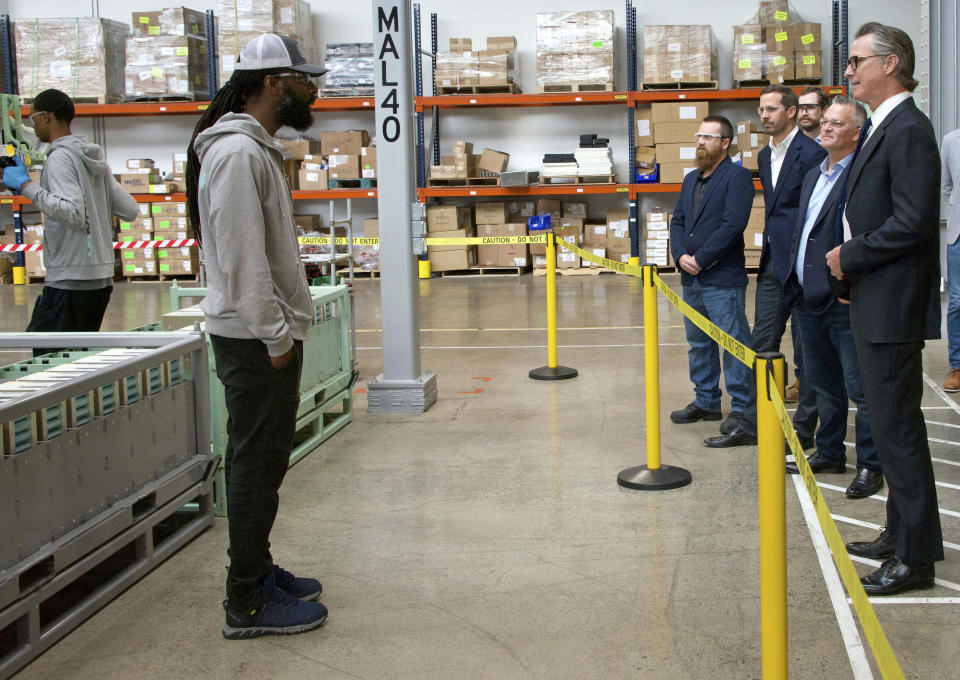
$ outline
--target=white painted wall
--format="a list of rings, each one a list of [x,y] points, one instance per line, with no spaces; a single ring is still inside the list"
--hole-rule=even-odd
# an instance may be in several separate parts
[[[610,137],[620,182],[627,180],[626,111],[622,106],[602,106],[547,109],[495,109],[443,112],[441,120],[441,150],[447,154],[454,139],[472,140],[478,150],[486,146],[511,153],[511,168],[538,168],[542,153],[572,151],[581,133],[591,132]],[[616,78],[618,90],[626,87],[624,3],[607,0],[486,0],[481,3],[464,3],[451,0],[425,0],[421,2],[424,47],[429,50],[429,13],[437,12],[440,49],[445,49],[449,37],[471,37],[476,45],[490,35],[516,35],[518,42],[520,76],[524,92],[536,92],[536,12],[570,9],[613,9],[616,18],[619,59]],[[116,169],[129,157],[151,157],[167,168],[172,154],[187,145],[195,120],[191,117],[106,119],[107,157]],[[690,0],[684,3],[638,3],[638,25],[683,23],[712,24],[717,41],[720,87],[731,87],[732,25],[749,21],[756,10],[757,2],[723,3],[706,0]],[[315,38],[319,49],[329,42],[362,42],[371,40],[371,3],[367,0],[350,3],[316,0],[312,3]],[[863,21],[876,20],[903,28],[918,42],[920,22],[920,0],[897,3],[877,3],[870,0],[850,0],[851,35]],[[89,15],[90,5],[67,0],[4,0],[13,18]],[[318,114],[311,135],[321,131],[374,126],[372,113],[361,112],[352,114]],[[122,0],[99,0],[100,16],[128,22],[133,9],[151,9],[165,6],[156,0],[147,3]],[[804,20],[823,23],[824,43],[830,42],[832,2],[826,0],[793,6]],[[753,104],[716,105],[713,110],[737,120],[756,115]],[[195,10],[216,9],[216,0],[185,0],[185,4]],[[593,199],[591,215],[601,216],[610,199]],[[88,121],[78,120],[75,132],[90,135],[93,131]],[[361,216],[376,209],[369,200],[355,207]],[[646,198],[644,208],[650,208],[657,199],[669,204],[675,199],[667,194],[660,199]],[[823,63],[831,64],[831,54],[827,48]]]

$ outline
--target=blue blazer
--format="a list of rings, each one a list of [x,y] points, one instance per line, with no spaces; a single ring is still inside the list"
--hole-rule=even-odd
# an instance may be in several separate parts
[[[726,287],[747,286],[747,277],[745,267],[743,234],[748,222],[754,195],[754,186],[750,171],[735,164],[727,157],[721,162],[709,181],[697,212],[693,215],[693,197],[699,172],[689,172],[684,179],[671,221],[670,234],[670,247],[675,262],[684,254],[693,255],[702,270],[696,277],[682,271],[682,285],[691,286],[695,278],[703,285]]]
[[[796,263],[801,248],[805,249],[804,267],[803,300],[806,306],[816,314],[823,314],[836,302],[836,298],[830,287],[826,262],[826,253],[836,245],[836,214],[846,175],[851,170],[849,165],[837,179],[822,206],[811,231],[805,243],[800,243],[810,197],[821,175],[819,167],[811,169],[805,177],[802,185],[797,223],[793,236],[790,254],[790,277],[796,278]]]
[[[760,180],[763,187],[765,207],[765,222],[760,267],[772,266],[781,284],[785,284],[791,269],[790,252],[794,229],[797,223],[801,189],[804,178],[811,169],[819,165],[827,154],[816,141],[808,137],[799,129],[786,153],[775,189],[772,185],[771,164],[771,148],[767,146],[758,153],[758,161]]]

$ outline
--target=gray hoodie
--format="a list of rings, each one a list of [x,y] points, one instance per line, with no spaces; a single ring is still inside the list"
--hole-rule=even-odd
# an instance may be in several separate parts
[[[46,283],[56,288],[59,281],[68,287],[70,281],[112,280],[115,259],[112,241],[111,213],[125,220],[134,220],[138,214],[137,202],[113,177],[98,145],[87,142],[81,135],[67,135],[54,141],[50,146],[39,184],[30,181],[22,192],[44,215],[43,259],[46,270]]]
[[[312,300],[299,253],[291,192],[282,171],[282,146],[252,117],[246,114],[225,114],[215,124],[198,135],[194,144],[201,166],[198,182],[198,201],[208,286],[208,294],[201,304],[208,332],[232,338],[258,339],[265,344],[270,356],[281,356],[292,348],[294,340],[304,340],[314,315]]]

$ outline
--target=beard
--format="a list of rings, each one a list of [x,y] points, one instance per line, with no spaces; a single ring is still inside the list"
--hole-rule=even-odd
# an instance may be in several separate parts
[[[287,89],[285,85],[283,94],[278,104],[277,115],[277,119],[281,126],[287,126],[301,132],[310,128],[313,123],[313,117],[311,109],[311,102],[305,102]]]
[[[700,171],[709,170],[715,166],[721,158],[725,151],[723,147],[712,153],[704,148],[698,148],[696,154],[696,160],[697,166]]]
[[[799,122],[800,129],[807,131],[816,129],[820,127],[820,122],[812,119],[807,118]]]

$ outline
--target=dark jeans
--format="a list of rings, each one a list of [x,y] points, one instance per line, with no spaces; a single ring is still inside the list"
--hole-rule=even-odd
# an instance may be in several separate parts
[[[702,286],[696,279],[692,286],[683,286],[682,299],[735,339],[746,345],[750,345],[749,327],[745,313],[745,287]],[[721,409],[721,391],[719,387],[721,369],[720,348],[715,341],[685,317],[686,336],[690,347],[688,352],[689,374],[695,390],[695,404],[704,410],[717,411]],[[732,410],[743,412],[748,405],[752,375],[749,368],[727,352],[723,351],[723,371],[727,390],[731,397]]]
[[[943,547],[937,497],[924,417],[921,408],[923,389],[922,342],[890,344],[869,342],[854,326],[854,337],[860,362],[863,388],[870,411],[873,432],[888,489],[886,527],[897,540],[895,554],[908,565],[943,560]]]
[[[862,390],[860,368],[850,323],[849,305],[837,302],[822,315],[817,316],[800,301],[793,309],[804,347],[805,375],[816,395],[820,425],[817,435],[817,447],[821,456],[835,462],[846,462],[846,448],[844,442],[847,430],[849,399],[858,405],[855,420],[857,467],[880,471],[881,466],[871,429],[869,410]]]
[[[257,586],[273,566],[269,538],[279,505],[279,489],[289,466],[299,402],[299,383],[303,357],[302,342],[295,342],[293,358],[283,369],[272,368],[265,344],[257,340],[228,338],[210,334],[217,374],[225,389],[228,443],[225,454],[230,562],[226,588],[227,599],[237,608],[256,604]]]
[[[112,286],[93,290],[68,290],[44,286],[36,301],[30,321],[26,328],[26,332],[98,332],[99,330],[113,290]],[[39,348],[33,350],[33,357],[60,351],[64,348]]]
[[[758,274],[757,278],[755,300],[755,317],[752,335],[753,339],[752,349],[757,352],[779,352],[781,343],[791,311],[784,301],[784,287],[780,282],[772,266],[768,263]],[[800,380],[799,401],[793,419],[793,423],[798,435],[802,437],[813,437],[817,424],[817,405],[815,391],[805,384],[809,381],[802,380],[802,375],[797,375]],[[750,408],[745,415],[744,429],[755,434],[756,422],[756,403],[752,398]],[[797,364],[802,368],[802,349],[801,356]]]

